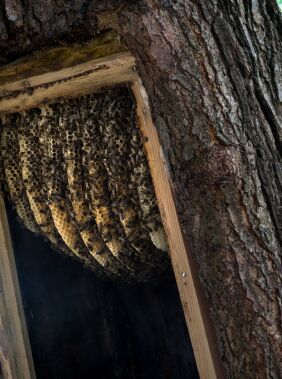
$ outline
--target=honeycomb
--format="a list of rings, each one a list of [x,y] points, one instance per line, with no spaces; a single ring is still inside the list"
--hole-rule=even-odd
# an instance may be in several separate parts
[[[114,100],[109,101],[109,98],[104,99],[104,104],[103,111],[96,120],[96,127],[91,140],[96,136],[96,156],[95,161],[104,163],[104,170],[107,172],[103,175],[96,175],[100,178],[105,177],[109,189],[112,208],[118,218],[125,235],[130,242],[133,252],[142,262],[151,265],[156,266],[158,262],[162,267],[163,259],[163,253],[156,249],[149,236],[142,219],[142,211],[140,204],[136,182],[134,181],[135,177],[131,175],[133,166],[130,162],[131,154],[131,136],[129,129],[135,114],[132,102],[125,99],[123,93],[118,93]],[[88,120],[93,120],[96,112],[95,100],[93,94],[90,102],[82,114],[86,115],[91,113],[84,124],[85,126]],[[143,147],[140,143],[139,149]]]
[[[136,125],[135,107],[127,88],[105,89],[97,93],[70,100],[66,100],[19,114],[12,115],[0,126],[1,142],[1,165],[8,194],[20,218],[28,229],[46,236],[56,249],[74,257],[101,276],[141,282],[154,281],[164,276],[170,264],[167,243],[163,228],[140,133]]]
[[[18,128],[18,141],[22,178],[24,182],[25,190],[29,203],[29,205],[37,224],[42,234],[51,242],[54,247],[64,251],[68,254],[72,254],[71,250],[69,250],[64,246],[54,223],[48,206],[46,188],[43,172],[44,159],[40,159],[43,155],[42,147],[39,142],[39,114],[33,111],[30,115],[30,119],[28,124],[25,124],[21,118],[17,118]]]
[[[29,201],[25,192],[25,187],[22,176],[19,149],[17,138],[17,131],[12,124],[10,128],[4,128],[1,134],[1,147],[3,170],[3,174],[5,175],[6,183],[11,199],[16,209],[18,215],[26,227],[33,232],[38,233],[39,229],[29,205]]]
[[[47,203],[53,222],[58,233],[65,244],[75,255],[80,260],[87,265],[91,266],[92,264],[88,251],[81,238],[78,230],[72,222],[70,211],[65,194],[66,182],[66,177],[63,162],[63,155],[61,146],[59,128],[59,119],[58,114],[54,112],[50,107],[44,107],[42,111],[40,126],[40,146],[42,154],[45,158],[43,171],[45,179],[45,184],[47,196]]]
[[[82,163],[83,159],[82,149],[83,145],[82,138],[83,132],[80,126],[80,119],[76,113],[77,107],[73,103],[69,103],[64,106],[64,117],[60,117],[59,124],[60,125],[61,137],[65,142],[63,148],[63,154],[66,167],[68,189],[68,193],[73,209],[75,220],[82,239],[89,251],[101,266],[106,267],[113,274],[118,276],[124,269],[118,262],[107,247],[100,235],[98,229],[95,216],[92,212],[88,202],[85,197],[86,191],[85,177]]]
[[[135,262],[132,255],[132,250],[124,234],[117,215],[114,213],[109,191],[107,174],[101,157],[97,148],[100,145],[98,135],[94,132],[97,125],[93,120],[84,122],[83,150],[84,156],[83,160],[85,169],[86,169],[87,183],[86,193],[89,194],[90,206],[96,221],[98,229],[104,242],[117,261],[127,268],[130,272],[134,272],[138,263],[139,263],[139,270],[141,270],[141,262]]]

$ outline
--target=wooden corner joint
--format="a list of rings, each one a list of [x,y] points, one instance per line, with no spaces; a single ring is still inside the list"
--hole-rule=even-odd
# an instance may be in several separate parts
[[[46,68],[42,62],[33,56],[6,68],[0,69],[0,116],[25,110],[56,101],[63,98],[76,97],[92,93],[98,89],[124,83],[129,84],[136,99],[138,123],[142,134],[146,143],[144,144],[164,226],[167,234],[172,262],[178,287],[200,377],[206,379],[223,378],[221,365],[211,324],[208,318],[207,309],[191,253],[183,236],[175,205],[173,192],[160,144],[157,132],[152,120],[146,92],[136,71],[134,58],[117,39],[113,45],[109,36],[98,43],[93,43],[78,49],[76,45],[75,52],[78,58],[74,61],[71,48],[63,52],[49,52],[41,55],[51,57],[57,55],[58,60],[55,66],[51,64]]]

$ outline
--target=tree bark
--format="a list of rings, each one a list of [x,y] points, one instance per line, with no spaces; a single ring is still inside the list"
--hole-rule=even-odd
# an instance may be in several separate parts
[[[106,29],[114,29],[118,31],[137,60],[139,73],[149,96],[153,116],[169,166],[176,196],[177,206],[183,229],[198,263],[199,274],[208,300],[210,313],[215,327],[219,348],[228,378],[282,378],[282,275],[281,256],[282,234],[282,158],[281,105],[279,99],[279,84],[281,93],[282,52],[281,43],[282,21],[275,0],[221,0],[186,0],[102,1],[80,0],[66,3],[58,0],[3,0],[0,11],[0,33],[1,63],[4,64],[38,47],[86,39]]]

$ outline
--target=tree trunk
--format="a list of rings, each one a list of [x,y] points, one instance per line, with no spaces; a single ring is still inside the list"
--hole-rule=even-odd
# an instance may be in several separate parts
[[[282,23],[276,0],[217,0],[194,0],[94,1],[84,0],[69,2],[50,0],[3,0],[0,11],[0,43],[2,65],[37,47],[88,38],[106,29],[116,29],[124,39],[137,60],[139,73],[148,93],[154,118],[168,163],[175,191],[178,211],[183,228],[198,263],[199,275],[205,291],[227,377],[234,378],[282,378],[282,269],[281,264],[282,222],[282,157],[281,106],[279,102],[279,82],[281,87],[282,56],[281,41]]]

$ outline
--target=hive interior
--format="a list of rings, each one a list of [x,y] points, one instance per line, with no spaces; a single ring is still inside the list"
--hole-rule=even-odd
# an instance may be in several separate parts
[[[26,227],[32,231],[46,236],[54,248],[79,260],[89,268],[94,270],[100,276],[139,282],[155,281],[165,276],[170,264],[167,243],[161,220],[140,132],[137,126],[135,105],[129,90],[125,87],[102,90],[94,94],[63,101],[9,116],[3,121],[0,128],[1,144],[1,175],[6,193],[16,209],[18,216]]]

